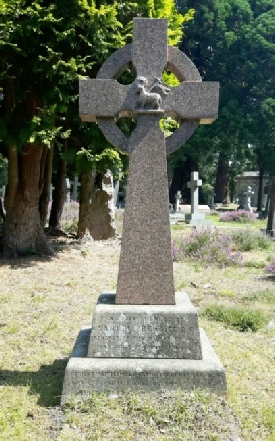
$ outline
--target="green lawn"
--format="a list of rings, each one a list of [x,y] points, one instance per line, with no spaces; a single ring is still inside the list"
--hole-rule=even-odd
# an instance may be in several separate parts
[[[264,267],[275,251],[273,242],[267,250],[251,250],[244,253],[244,261],[251,264],[236,267],[220,268],[213,266],[204,267],[196,262],[179,261],[174,263],[175,290],[187,292],[199,312],[200,326],[204,328],[216,352],[226,369],[228,392],[227,397],[218,397],[205,392],[186,393],[180,390],[175,393],[164,392],[139,395],[131,392],[121,396],[96,394],[86,403],[72,402],[62,410],[59,405],[65,366],[80,328],[91,323],[92,313],[99,294],[103,290],[116,288],[120,246],[119,242],[89,242],[82,244],[64,240],[55,244],[58,254],[51,259],[41,259],[37,256],[10,262],[1,261],[0,324],[1,349],[0,354],[1,369],[0,374],[0,441],[88,440],[97,441],[113,440],[193,441],[230,441],[233,435],[238,436],[244,441],[275,441],[274,329],[267,326],[273,316],[275,307],[275,279],[265,273]],[[241,331],[241,325],[255,319],[256,326]],[[183,233],[173,226],[172,233],[173,237]],[[205,308],[212,308],[211,313],[205,314]]]

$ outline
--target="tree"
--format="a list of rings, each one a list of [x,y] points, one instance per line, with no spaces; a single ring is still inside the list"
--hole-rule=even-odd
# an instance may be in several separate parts
[[[53,251],[44,234],[40,221],[39,200],[49,182],[45,174],[51,173],[45,165],[45,160],[52,145],[66,143],[70,133],[66,121],[67,111],[77,98],[77,82],[79,75],[93,72],[95,63],[100,63],[112,49],[122,46],[124,38],[121,34],[121,25],[117,19],[116,4],[96,8],[94,2],[58,0],[54,2],[35,0],[34,2],[13,0],[0,2],[1,21],[0,26],[0,49],[2,69],[0,79],[0,85],[4,103],[1,107],[2,119],[0,125],[0,137],[3,141],[2,147],[3,153],[9,161],[7,196],[5,200],[6,216],[3,241],[3,249],[5,257],[13,257],[31,251],[50,255]]]
[[[2,152],[9,160],[7,196],[5,202],[7,214],[5,223],[3,243],[5,257],[12,257],[32,251],[39,253],[51,254],[52,250],[43,232],[49,191],[49,179],[51,168],[52,149],[58,147],[61,152],[61,161],[65,161],[67,146],[86,147],[82,145],[81,125],[76,109],[78,76],[95,76],[99,67],[112,51],[121,46],[129,39],[132,14],[169,17],[171,22],[170,39],[174,42],[178,41],[182,33],[181,26],[184,19],[176,10],[174,1],[144,1],[139,4],[128,2],[123,2],[83,0],[58,0],[54,2],[43,0],[30,1],[26,0],[0,0],[0,49],[2,70],[0,75],[1,111],[0,135]],[[52,224],[58,225],[62,203],[62,185],[60,185],[60,198]],[[78,139],[72,139],[71,129],[74,124],[79,127]],[[64,171],[64,164],[60,178]]]
[[[217,167],[216,192],[219,188],[219,201],[228,200],[229,181],[230,176],[236,175],[235,170],[242,171],[251,157],[251,152],[261,151],[263,139],[263,127],[260,115],[265,107],[265,100],[274,99],[274,88],[272,84],[274,80],[274,3],[270,0],[230,0],[226,2],[219,2],[212,0],[207,0],[202,4],[196,0],[180,0],[176,3],[183,13],[190,8],[195,8],[196,12],[193,21],[189,22],[185,29],[185,37],[181,47],[197,66],[204,80],[219,81],[221,85],[219,119],[209,127],[203,127],[198,130],[209,139],[207,154],[199,142],[195,146],[193,138],[199,141],[203,138],[195,134],[190,141],[196,151],[195,155],[200,157],[199,167],[203,167],[204,158],[208,159],[211,153],[213,163],[220,156],[219,164],[223,163],[222,167]],[[265,154],[273,149],[265,147],[263,151],[266,159],[270,160],[270,154]],[[189,149],[188,144],[182,149]],[[270,126],[275,126],[273,120]]]
[[[94,238],[99,238],[98,234],[94,235],[94,219],[93,212],[97,210],[96,222],[100,212],[104,214],[104,210],[100,208],[100,200],[104,204],[105,198],[101,188],[102,178],[107,169],[111,169],[116,174],[121,166],[121,158],[118,152],[114,152],[112,148],[96,127],[87,128],[87,138],[83,139],[81,151],[77,152],[78,162],[78,168],[81,173],[80,213],[77,237],[83,237],[87,228]],[[183,16],[178,13],[174,0],[162,0],[150,1],[146,0],[140,2],[136,5],[135,14],[142,16],[158,18],[169,18],[169,43],[174,45],[180,42],[183,33],[182,24],[190,20],[193,15],[193,11],[189,11]],[[118,121],[119,126],[125,133],[129,135],[135,126],[134,122],[128,118],[123,118]],[[131,83],[134,79],[133,73],[126,72],[119,76],[119,82],[126,84]],[[120,18],[125,24],[129,18],[129,13],[128,15]],[[111,235],[113,235],[113,231],[110,224],[109,230]],[[166,75],[165,75],[167,82],[172,80]],[[102,223],[106,217],[103,215]]]

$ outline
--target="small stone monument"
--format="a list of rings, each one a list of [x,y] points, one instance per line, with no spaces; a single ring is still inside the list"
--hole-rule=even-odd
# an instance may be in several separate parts
[[[71,201],[70,188],[71,186],[69,178],[65,178],[65,185],[66,195],[65,200],[66,202],[70,202]]]
[[[114,207],[118,206],[117,205],[118,198],[119,186],[119,180],[116,180],[114,183]]]
[[[251,207],[251,196],[255,194],[254,193],[251,186],[248,186],[246,191],[243,193],[244,197],[244,208],[242,208],[246,211],[248,211],[252,212],[253,211]]]
[[[207,225],[211,224],[211,221],[205,219],[205,214],[203,213],[199,213],[199,188],[202,184],[202,180],[198,178],[198,173],[199,172],[195,171],[191,173],[191,181],[187,182],[187,187],[191,189],[191,213],[185,215],[185,220],[186,224],[189,224],[193,226],[200,225]]]
[[[62,397],[62,404],[73,396],[84,398],[96,391],[119,392],[129,390],[141,391],[182,388],[188,390],[201,388],[223,393],[227,390],[224,370],[203,330],[199,330],[197,313],[185,293],[175,293],[174,289],[166,161],[166,155],[182,145],[193,133],[199,123],[210,123],[217,117],[218,101],[218,83],[202,82],[199,73],[191,61],[177,49],[167,45],[167,20],[136,18],[134,22],[134,35],[133,42],[113,54],[103,65],[95,80],[80,80],[80,115],[84,121],[96,121],[107,138],[118,148],[130,156],[126,203],[117,288],[117,292],[107,292],[100,295],[93,315],[92,326],[81,331],[66,369]],[[166,115],[176,115],[181,124],[178,130],[166,140],[158,122]],[[115,121],[119,115],[136,118],[136,127],[129,138],[120,131]],[[136,73],[136,79],[132,85],[121,85],[114,79],[129,67]],[[162,82],[162,72],[167,68],[176,75],[181,84],[171,89]]]
[[[173,225],[179,224],[185,222],[185,217],[184,213],[181,212],[180,203],[182,196],[181,192],[179,191],[177,191],[175,197],[174,203],[175,204],[171,205],[170,218],[170,224]]]
[[[181,192],[179,191],[177,191],[175,197],[175,210],[176,212],[181,211],[180,208],[180,204],[182,196]]]
[[[75,175],[73,181],[70,181],[70,185],[72,185],[72,199],[73,201],[77,201],[79,200],[78,193],[78,187],[82,186],[80,185],[82,184],[78,181],[79,179],[77,175]]]
[[[80,204],[80,211],[83,222],[81,226],[81,231],[83,232],[87,230],[92,238],[95,240],[105,240],[116,237],[114,199],[113,175],[110,170],[106,170],[99,185],[90,185],[90,191],[88,201],[84,202],[83,199]],[[92,179],[95,180],[95,173]]]

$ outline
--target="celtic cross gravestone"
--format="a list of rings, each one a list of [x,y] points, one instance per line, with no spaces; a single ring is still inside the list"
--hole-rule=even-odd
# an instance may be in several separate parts
[[[226,383],[224,370],[204,332],[198,328],[197,313],[185,293],[174,293],[166,162],[166,156],[185,142],[192,134],[199,123],[210,123],[217,117],[218,101],[218,83],[203,83],[197,70],[191,61],[177,49],[167,45],[167,20],[136,18],[134,22],[134,35],[133,42],[113,54],[104,64],[97,75],[97,80],[80,80],[80,116],[85,121],[96,121],[108,140],[116,147],[130,156],[126,203],[117,289],[116,293],[101,293],[93,315],[92,326],[81,331],[66,369],[62,397],[62,403],[74,396],[87,397],[94,391],[106,391],[176,389],[180,387],[185,389],[204,388],[225,392]],[[166,141],[160,127],[160,119],[170,115],[179,121],[179,128]],[[120,131],[116,123],[121,116],[128,116],[136,120],[136,127],[129,137]],[[174,73],[180,82],[179,86],[170,89],[162,80],[162,73],[166,69]],[[136,79],[131,85],[122,85],[117,80],[120,74],[129,68],[135,73]]]
[[[84,121],[96,121],[105,135],[117,148],[130,155],[129,174],[127,186],[127,201],[124,218],[124,224],[116,300],[116,304],[175,304],[171,247],[166,160],[167,154],[183,144],[193,132],[199,123],[210,123],[217,117],[218,103],[218,83],[202,82],[199,73],[191,61],[180,51],[167,45],[167,20],[135,19],[133,43],[118,51],[105,62],[95,80],[80,80],[80,115]],[[160,118],[171,115],[181,123],[181,128],[166,142],[160,127]],[[115,121],[120,116],[128,116],[136,119],[136,127],[129,139],[119,130]],[[136,79],[133,84],[125,86],[117,82],[115,78],[129,65],[136,74]],[[170,88],[162,82],[162,72],[168,68],[182,81],[178,87]]]

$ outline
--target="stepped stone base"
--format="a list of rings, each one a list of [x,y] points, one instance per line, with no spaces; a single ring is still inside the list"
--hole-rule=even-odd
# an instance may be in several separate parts
[[[92,327],[83,328],[80,332],[66,369],[61,401],[62,405],[74,397],[85,399],[95,392],[104,392],[117,393],[127,391],[143,392],[153,390],[175,390],[180,388],[186,390],[205,389],[218,393],[225,394],[227,388],[224,368],[215,353],[204,331],[198,328],[196,312],[185,293],[176,293],[176,305],[114,305],[115,294],[101,294],[94,315]],[[180,355],[176,359],[175,350],[178,346]],[[152,359],[152,348],[157,348],[155,355]],[[130,322],[133,330],[132,336],[128,328]],[[107,340],[102,344],[102,333]],[[189,358],[191,352],[197,359]],[[145,342],[142,346],[138,337]],[[122,349],[118,348],[120,338]],[[135,350],[136,343],[137,347],[138,359]],[[180,341],[180,331],[183,345]],[[156,347],[156,341],[161,344]],[[163,359],[159,349],[163,352]]]

